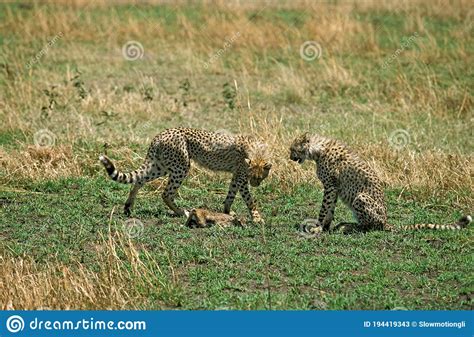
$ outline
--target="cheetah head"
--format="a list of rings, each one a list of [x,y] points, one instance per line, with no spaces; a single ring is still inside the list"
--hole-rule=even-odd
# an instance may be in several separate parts
[[[297,162],[301,165],[307,158],[309,153],[310,137],[308,133],[304,133],[304,134],[295,138],[290,147],[290,159]]]
[[[251,186],[255,187],[259,186],[264,179],[268,177],[272,164],[262,159],[250,159],[246,158],[245,161],[248,167],[248,173],[249,181]]]

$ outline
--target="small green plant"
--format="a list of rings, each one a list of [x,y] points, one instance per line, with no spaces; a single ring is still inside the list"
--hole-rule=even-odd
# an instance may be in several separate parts
[[[188,99],[190,91],[191,85],[188,79],[185,79],[184,81],[180,83],[179,87],[181,94],[181,99],[184,107],[186,107],[188,103]]]
[[[123,86],[123,87],[124,92],[128,92],[127,93],[134,91],[134,86],[130,84],[127,84]]]
[[[233,86],[227,82],[223,85],[223,97],[229,109],[234,110],[236,106],[236,100],[237,92],[234,86]]]
[[[154,98],[154,90],[152,86],[150,85],[144,85],[142,89],[140,91],[143,96],[143,100],[146,101],[152,101]]]
[[[48,89],[44,89],[43,92],[48,98],[48,105],[46,106],[42,106],[41,109],[41,117],[46,119],[49,115],[50,111],[54,110],[54,109],[57,104],[57,99],[59,96],[59,94],[56,89],[58,87],[54,85]]]
[[[84,82],[81,78],[82,72],[77,69],[76,68],[76,73],[72,79],[70,80],[75,88],[76,88],[78,94],[81,99],[84,99],[89,94],[84,85]]]
[[[109,120],[117,116],[117,114],[116,113],[112,111],[102,110],[101,113],[102,116],[104,116],[104,119],[96,124],[97,126],[104,124]]]

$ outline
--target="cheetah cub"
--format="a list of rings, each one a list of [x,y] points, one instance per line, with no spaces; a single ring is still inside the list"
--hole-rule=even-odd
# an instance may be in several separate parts
[[[231,172],[233,175],[224,204],[224,213],[228,214],[237,193],[240,192],[247,205],[253,221],[258,222],[262,221],[255,202],[250,193],[249,186],[257,187],[269,174],[272,165],[265,158],[262,144],[246,136],[240,135],[234,136],[189,128],[174,128],[163,131],[154,138],[150,146],[145,160],[139,169],[128,173],[124,173],[117,170],[111,160],[104,155],[99,158],[111,178],[117,182],[134,185],[125,204],[124,210],[126,215],[130,215],[137,193],[144,183],[166,175],[169,176],[167,185],[163,194],[163,199],[166,205],[179,216],[185,215],[184,211],[178,207],[174,201],[177,190],[189,172],[191,160],[211,170]]]
[[[315,161],[317,168],[317,175],[324,188],[324,195],[318,219],[318,223],[324,231],[329,230],[332,221],[337,200],[339,197],[352,211],[357,223],[342,223],[335,226],[343,232],[378,230],[395,231],[394,227],[387,223],[387,214],[384,194],[381,180],[377,176],[375,172],[361,159],[343,144],[335,140],[316,135],[310,135],[306,133],[296,138],[290,146],[290,159],[301,164],[307,159]],[[419,224],[403,226],[401,230],[428,229],[454,230],[467,227],[472,220],[471,216],[464,216],[455,223],[442,225],[438,224]]]
[[[204,228],[213,226],[224,227],[229,227],[234,226],[243,227],[244,225],[240,218],[238,218],[234,212],[230,212],[230,214],[228,214],[210,211],[211,210],[201,208],[197,208],[190,211],[185,226],[193,228]]]

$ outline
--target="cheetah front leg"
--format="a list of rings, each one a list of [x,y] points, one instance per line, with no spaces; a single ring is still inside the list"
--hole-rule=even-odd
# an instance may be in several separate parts
[[[319,223],[323,228],[324,231],[328,231],[331,223],[333,219],[335,207],[337,202],[338,195],[336,187],[328,187],[324,189],[324,194],[322,203],[318,219]]]
[[[238,175],[234,174],[231,181],[228,192],[227,196],[224,203],[224,213],[229,214],[232,205],[236,195],[238,191],[239,182],[238,181]]]
[[[239,190],[249,210],[252,220],[253,221],[257,223],[262,223],[264,222],[259,213],[256,207],[256,204],[252,197],[250,193],[249,188],[248,182],[245,182],[239,186]]]
[[[177,216],[181,216],[185,215],[185,211],[178,207],[174,201],[175,196],[178,189],[181,185],[187,175],[189,168],[189,166],[187,170],[182,170],[171,173],[168,179],[167,185],[163,194],[163,199],[165,203]]]

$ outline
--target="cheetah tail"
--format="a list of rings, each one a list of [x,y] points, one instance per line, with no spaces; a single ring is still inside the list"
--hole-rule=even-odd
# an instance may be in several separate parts
[[[472,217],[469,215],[465,215],[455,222],[450,224],[418,224],[402,226],[401,230],[418,230],[422,229],[443,230],[460,230],[464,228],[467,228],[472,221]]]
[[[104,166],[107,172],[111,179],[120,183],[129,184],[133,184],[138,183],[144,181],[148,174],[150,166],[145,163],[138,169],[134,171],[128,173],[124,173],[117,170],[112,162],[109,158],[104,155],[100,155],[99,159]]]

